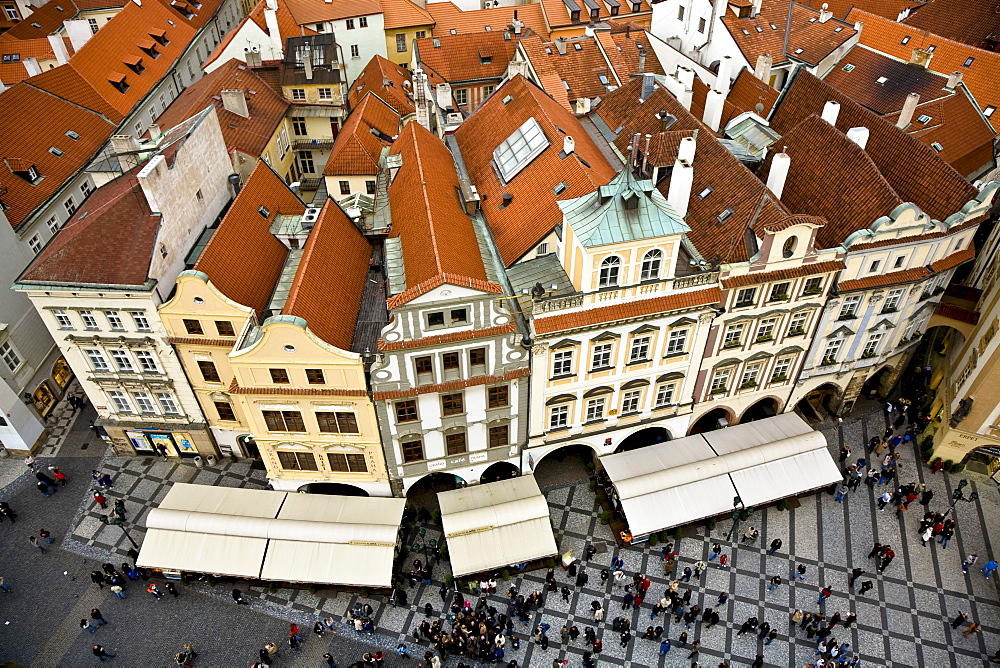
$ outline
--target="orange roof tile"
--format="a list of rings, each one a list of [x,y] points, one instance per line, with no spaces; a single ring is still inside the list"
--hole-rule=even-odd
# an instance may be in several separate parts
[[[423,68],[433,70],[449,83],[478,80],[498,79],[503,76],[516,48],[517,40],[505,38],[504,32],[484,32],[472,34],[445,35],[438,37],[416,40],[417,53]]]
[[[493,7],[486,9],[463,11],[450,1],[433,2],[426,5],[426,11],[433,17],[434,27],[432,35],[436,37],[455,33],[460,34],[490,31],[501,31],[511,25],[515,14],[530,32],[524,32],[524,34],[536,34],[548,39],[548,32],[540,4],[524,4],[513,6]]]
[[[742,69],[734,80],[726,101],[732,104],[735,108],[733,116],[746,112],[752,112],[766,118],[770,112],[780,92],[756,78],[750,70]],[[757,109],[758,104],[762,105],[762,111]]]
[[[287,257],[288,249],[270,233],[270,227],[276,215],[301,215],[305,209],[304,205],[266,163],[259,161],[199,258],[194,268],[207,274],[213,285],[229,298],[238,303],[251,308],[259,315],[266,309]],[[262,206],[268,211],[268,217],[259,213]]]
[[[417,285],[408,288],[403,292],[393,296],[386,301],[390,309],[406,303],[436,288],[446,284],[499,294],[503,293],[502,286],[483,279],[469,277],[447,273],[440,273]]]
[[[877,15],[891,20],[896,21],[901,13],[908,12],[925,4],[924,0],[806,0],[802,3],[818,11],[824,3],[828,5],[828,9],[833,13],[835,18],[846,19],[849,12],[853,9],[857,9]]]
[[[861,45],[856,45],[843,58],[822,80],[846,95],[859,104],[880,115],[884,115],[900,111],[909,93],[917,93],[923,102],[950,96],[950,91],[944,90],[948,78],[921,67],[890,57]]]
[[[789,36],[787,56],[783,56],[784,36],[789,4],[789,0],[764,0],[758,16],[741,18],[729,13],[721,19],[748,63],[753,67],[759,55],[766,53],[772,55],[774,66],[791,60],[815,65],[850,39],[856,35],[853,25],[837,19],[830,19],[824,23],[818,22],[819,11],[793,2],[791,31]]]
[[[933,272],[926,267],[918,267],[907,270],[874,275],[863,278],[838,282],[838,287],[840,293],[890,285],[895,285],[918,282],[932,276]]]
[[[965,82],[982,110],[987,107],[1000,108],[1000,86],[996,85],[1000,78],[1000,53],[990,52],[936,35],[905,24],[889,20],[855,9],[849,14],[849,21],[863,21],[865,26],[860,39],[861,43],[874,49],[908,62],[915,48],[925,49],[934,45],[933,55],[928,68],[946,75],[956,71],[961,72]],[[906,44],[900,43],[907,37]]]
[[[380,0],[383,15],[384,29],[388,30],[418,26],[432,25],[435,21],[427,10],[408,0]]]
[[[6,207],[5,214],[11,225],[16,228],[23,223],[30,214],[58,191],[64,183],[85,167],[116,130],[116,126],[92,111],[72,104],[22,82],[11,87],[0,95],[0,190],[6,191],[0,198]],[[32,185],[2,164],[3,159],[11,160],[17,159],[35,165],[43,179]],[[32,132],[24,132],[24,121],[26,110],[31,110],[35,124]],[[58,157],[49,151],[52,146],[63,152]],[[69,132],[75,133],[80,138],[73,140]]]
[[[328,199],[304,247],[304,253],[282,313],[305,318],[310,330],[326,342],[343,350],[350,350],[365,282],[368,278],[371,245],[336,203]]]
[[[933,0],[925,3],[903,20],[904,24],[969,45],[990,50],[1000,42],[1000,15],[995,0]]]
[[[952,304],[940,302],[935,306],[935,312],[943,317],[968,323],[974,325],[978,323],[980,316],[979,312]]]
[[[611,15],[614,5],[605,1],[597,3],[598,19],[594,20],[591,16],[591,8],[582,0],[540,0],[549,29],[576,27],[583,31],[589,23],[603,22],[612,19],[620,21],[631,20],[648,27],[652,12],[652,8],[649,0],[631,0],[618,2],[618,14]],[[579,16],[575,22],[572,18],[572,11],[569,5],[575,5],[579,10]],[[634,11],[637,4],[638,11]]]
[[[623,30],[614,30],[610,32],[602,30],[595,33],[620,80],[625,81],[631,76],[639,73],[640,50],[645,53],[645,59],[643,71],[658,74],[666,74],[651,46],[652,36],[646,32],[633,30],[630,25]]]
[[[337,137],[323,172],[326,176],[357,175],[376,175],[379,169],[378,161],[382,148],[390,143],[371,133],[374,129],[390,137],[396,136],[399,132],[400,115],[379,98],[375,93],[369,92],[347,118]]]
[[[629,303],[595,308],[564,314],[557,314],[551,317],[535,317],[534,322],[535,330],[539,335],[560,331],[598,326],[608,322],[617,321],[721,303],[721,291],[715,287],[706,289],[689,292],[682,292],[652,299],[637,300]]]
[[[538,73],[543,89],[557,100],[567,102],[562,105],[570,111],[575,111],[570,103],[581,98],[596,98],[607,94],[609,86],[619,86],[622,79],[627,80],[629,72],[615,72],[596,38],[586,36],[560,41],[566,53],[560,53],[558,44],[551,42],[545,43],[539,35],[522,38],[520,44],[533,68]]]
[[[522,76],[517,75],[505,83],[459,127],[455,134],[472,182],[477,188],[482,200],[482,210],[491,230],[505,265],[510,266],[531,249],[563,219],[556,200],[582,196],[609,182],[616,173],[593,140],[572,114]],[[494,150],[529,118],[534,118],[551,144],[506,184],[501,182],[492,163]],[[575,151],[568,156],[559,157],[567,134],[575,138]],[[514,196],[510,204],[501,209],[502,197],[506,192]],[[555,196],[553,189],[562,182],[566,184],[565,190]]]
[[[396,342],[390,342],[380,339],[378,343],[378,350],[399,350],[442,345],[471,339],[496,336],[517,332],[517,325],[512,322],[507,324],[488,328],[468,330]]]
[[[400,238],[407,290],[389,300],[391,309],[425,292],[434,284],[453,283],[493,291],[487,276],[473,225],[457,196],[459,188],[457,173],[451,153],[441,140],[417,123],[409,123],[393,145],[392,154],[402,156],[402,163],[388,189],[392,218],[391,238]]]
[[[976,250],[971,244],[968,248],[950,255],[934,262],[930,265],[930,269],[935,273],[939,273],[947,270],[969,261],[976,257]]]
[[[32,6],[32,13],[4,33],[5,38],[21,40],[26,39],[41,38],[45,39],[49,35],[63,28],[63,22],[74,18],[78,12],[76,4],[71,0],[53,0],[40,6]]]
[[[167,107],[156,121],[162,127],[172,127],[197,114],[212,104],[216,107],[223,136],[229,150],[238,150],[255,158],[262,154],[290,105],[284,98],[269,87],[250,69],[240,61],[232,59],[191,84]],[[228,89],[244,89],[250,116],[245,118],[224,108],[221,98],[221,91]]]
[[[13,62],[0,62],[0,79],[7,87],[30,77],[23,62],[30,57],[39,60],[55,60],[56,58],[51,44],[47,38],[19,39],[8,38],[4,33],[0,38],[0,53],[5,58],[16,56],[16,61],[12,57]],[[67,36],[62,38],[68,52],[71,56],[75,52]]]
[[[411,94],[411,74],[404,66],[393,63],[380,55],[376,55],[368,63],[352,84],[348,94],[349,105],[352,109],[357,107],[368,92],[374,93],[402,117],[414,113],[415,109]],[[427,71],[428,83],[432,86],[444,82],[434,71]]]
[[[143,286],[147,283],[149,267],[161,218],[152,212],[134,173],[130,171],[95,190],[34,259],[19,279],[20,282],[54,283],[76,285],[104,285]]]
[[[845,268],[845,263],[841,260],[804,264],[791,269],[755,272],[724,278],[720,281],[723,288],[730,290],[750,285],[755,285],[777,281],[784,281],[807,276],[812,276],[841,270]]]
[[[337,2],[327,2],[323,0],[286,0],[287,5],[295,21],[299,25],[320,23],[330,21],[362,16],[381,14],[382,10],[379,0],[337,0]]]
[[[204,67],[218,59],[229,44],[240,35],[242,28],[250,21],[266,34],[270,32],[266,23],[264,11],[267,7],[266,0],[260,0],[246,17],[239,22],[233,29],[229,31],[223,39],[216,47],[205,63]],[[317,34],[313,29],[306,26],[300,26],[296,23],[287,6],[285,0],[276,0],[277,8],[275,15],[278,23],[279,31],[283,43],[288,37]]]

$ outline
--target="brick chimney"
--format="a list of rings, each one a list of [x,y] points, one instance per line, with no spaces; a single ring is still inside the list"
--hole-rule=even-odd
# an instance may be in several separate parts
[[[933,53],[928,50],[918,48],[914,48],[912,51],[911,57],[909,61],[910,64],[918,65],[928,70]]]
[[[948,90],[953,90],[957,87],[958,83],[962,82],[963,78],[963,73],[956,71],[951,74],[948,79],[945,89]]]
[[[221,95],[224,109],[241,116],[245,118],[249,118],[250,114],[243,89],[225,89],[221,91]]]

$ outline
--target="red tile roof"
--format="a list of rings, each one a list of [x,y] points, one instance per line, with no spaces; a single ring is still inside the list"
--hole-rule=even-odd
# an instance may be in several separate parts
[[[378,343],[378,350],[398,350],[441,345],[478,338],[497,336],[517,332],[517,327],[513,322],[508,324],[487,328],[462,331],[396,342],[390,342],[380,339]]]
[[[392,218],[391,238],[400,238],[407,290],[389,300],[391,309],[443,283],[466,285],[488,291],[495,291],[488,279],[472,221],[466,214],[457,194],[459,189],[458,179],[452,155],[442,141],[417,123],[409,123],[393,145],[392,154],[402,156],[402,163],[388,189]]]
[[[297,25],[312,24],[383,13],[379,0],[337,0],[337,2],[327,2],[323,0],[285,0]]]
[[[750,70],[742,69],[734,80],[726,101],[734,106],[734,112],[730,118],[744,112],[753,112],[766,119],[778,97],[780,92],[756,78]],[[725,117],[721,127],[725,127],[726,120]],[[757,109],[758,104],[762,105],[762,110]]]
[[[949,96],[951,92],[944,90],[948,78],[922,67],[890,57],[861,45],[856,45],[843,58],[823,79],[827,83],[859,104],[880,115],[885,115],[901,110],[909,93],[917,93],[924,102]]]
[[[351,85],[348,95],[349,104],[352,109],[357,107],[368,92],[374,93],[401,116],[414,113],[415,109],[411,94],[411,73],[404,67],[392,62],[377,54],[369,62]],[[432,71],[427,71],[428,83],[432,86],[445,82]]]
[[[58,191],[64,183],[85,167],[116,130],[116,126],[92,111],[72,104],[22,82],[11,87],[0,95],[0,190],[6,191],[0,198],[7,208],[5,214],[11,225],[16,227],[23,223],[30,214]],[[4,163],[20,159],[31,165],[35,165],[42,178],[33,185],[14,173]],[[32,132],[25,132],[25,115],[29,109],[36,121]],[[56,156],[48,150],[53,146],[62,152],[62,156]],[[67,132],[75,132],[80,137],[74,141]]]
[[[140,185],[132,171],[96,189],[25,270],[18,281],[78,285],[101,285],[144,286],[148,280],[148,273],[161,218],[152,212]]]
[[[611,12],[614,5],[605,1],[597,2],[598,18],[595,22],[591,17],[591,8],[582,0],[540,0],[550,31],[559,28],[577,28],[583,31],[588,24],[613,20],[622,21],[631,20],[648,27],[651,20],[652,8],[649,0],[638,0],[639,12],[632,12],[632,0],[619,2],[619,13],[613,16]],[[570,5],[575,5],[579,10],[579,18],[575,23],[572,19]]]
[[[750,285],[755,285],[777,281],[784,281],[807,276],[811,276],[843,270],[846,264],[841,260],[835,261],[821,262],[801,265],[791,269],[755,272],[724,278],[720,281],[723,288],[729,290]]]
[[[934,262],[930,266],[931,270],[938,273],[942,272],[974,259],[976,255],[975,247],[970,246],[969,248],[952,254]]]
[[[877,15],[893,21],[897,20],[900,14],[905,11],[910,11],[925,4],[924,0],[821,0],[807,0],[802,3],[814,9],[819,10],[823,4],[827,4],[829,9],[836,18],[845,19],[853,8]]]
[[[536,317],[533,322],[537,334],[546,334],[558,331],[586,328],[609,322],[623,320],[720,303],[722,298],[720,289],[713,287],[707,289],[690,292],[682,292],[652,299],[639,300],[624,304],[593,308],[587,310],[555,315],[551,317]]]
[[[521,39],[521,45],[534,69],[551,72],[551,76],[540,76],[540,81],[544,90],[555,99],[565,98],[568,104],[580,98],[597,98],[608,93],[608,86],[601,82],[602,75],[611,87],[620,85],[622,78],[627,80],[628,72],[615,72],[595,37],[582,36],[561,41],[566,53],[561,54],[556,43],[546,42],[539,36],[532,36]],[[567,110],[574,111],[573,107],[565,103]]]
[[[471,179],[481,197],[481,206],[505,265],[510,266],[523,256],[557,225],[562,222],[562,214],[555,200],[582,196],[609,182],[616,173],[586,131],[572,114],[522,76],[517,75],[505,83],[459,127],[455,134]],[[492,163],[494,150],[529,118],[535,118],[551,144],[506,184],[501,182]],[[560,157],[567,134],[575,139],[575,152],[565,157]],[[514,196],[512,202],[501,210],[502,196],[508,193]],[[567,188],[556,196],[552,190],[562,182]]]
[[[940,302],[935,306],[935,312],[943,317],[974,325],[978,323],[980,316],[979,312],[952,304]]]
[[[310,330],[324,341],[343,350],[350,350],[365,283],[368,279],[371,245],[336,203],[328,199],[304,247],[304,253],[282,313],[305,318]]]
[[[424,69],[431,69],[449,83],[478,80],[499,79],[504,75],[518,42],[513,38],[505,39],[505,33],[499,31],[469,34],[445,35],[438,37],[416,40],[417,52]]]
[[[4,33],[0,38],[0,52],[5,58],[16,54],[17,58],[16,62],[0,63],[0,79],[7,87],[30,77],[23,61],[29,58],[34,58],[40,61],[45,60],[55,60],[55,55],[51,44],[47,38],[24,39],[20,40],[9,38]],[[63,36],[63,41],[69,54],[73,56],[74,50],[68,38]]]
[[[32,6],[32,13],[4,33],[4,38],[20,40],[38,38],[45,39],[49,35],[63,28],[63,21],[74,19],[78,11],[76,4],[73,0],[53,0],[40,6]],[[119,2],[116,6],[123,6]]]
[[[188,86],[167,108],[156,121],[162,127],[172,127],[197,114],[213,104],[216,108],[223,136],[229,151],[238,150],[255,158],[263,153],[278,126],[282,123],[289,104],[284,98],[269,87],[250,69],[240,61],[232,59]],[[250,116],[246,118],[224,108],[221,98],[221,91],[228,89],[244,89]]]
[[[265,162],[259,161],[193,268],[207,274],[213,285],[231,300],[254,309],[259,316],[266,309],[287,257],[288,249],[269,232],[270,227],[276,215],[301,215],[306,208]],[[259,210],[262,205],[268,211],[268,217],[262,216]]]
[[[426,10],[433,18],[434,26],[432,35],[438,37],[455,33],[460,34],[486,32],[488,27],[490,31],[501,31],[511,25],[516,12],[518,20],[525,24],[525,34],[533,33],[548,39],[548,31],[540,4],[524,4],[465,11],[461,10],[451,1],[427,3]]]
[[[907,270],[874,275],[860,279],[841,281],[837,284],[840,292],[846,292],[890,285],[896,285],[921,281],[933,275],[932,271],[926,267],[917,267]]]
[[[376,175],[379,170],[378,161],[382,148],[390,143],[371,133],[372,128],[390,137],[396,136],[399,132],[400,115],[374,93],[369,92],[347,118],[337,137],[323,172],[327,176],[358,175]]]
[[[764,0],[759,14],[755,17],[742,18],[727,12],[722,20],[747,62],[753,67],[759,55],[766,53],[772,55],[774,66],[791,61],[815,65],[857,34],[852,24],[832,18],[822,24],[818,19],[819,11],[792,2],[792,20],[787,49],[787,55],[783,57],[784,36],[789,4],[789,0]]]
[[[646,54],[643,71],[658,74],[666,74],[651,45],[652,36],[648,32],[634,30],[629,24],[624,29],[614,29],[610,32],[603,30],[598,31],[594,34],[600,42],[613,68],[623,82],[631,76],[639,73],[640,50]]]
[[[390,309],[406,303],[436,288],[446,284],[499,294],[503,293],[502,286],[483,279],[466,277],[458,274],[440,273],[423,282],[408,288],[403,292],[393,296],[387,300]]]
[[[389,30],[417,26],[432,25],[434,20],[428,10],[408,0],[380,0],[383,14],[384,29]]]
[[[995,0],[933,0],[925,3],[902,21],[916,29],[932,33],[973,46],[992,50],[1000,41],[1000,15]]]
[[[260,0],[247,16],[228,32],[206,61],[204,67],[218,59],[229,44],[240,35],[241,31],[250,21],[266,34],[270,32],[267,26],[264,11],[267,7],[266,0]],[[313,29],[306,26],[300,26],[296,23],[287,6],[285,0],[276,0],[277,8],[275,14],[278,24],[280,35],[283,43],[287,38],[296,36],[317,34]]]

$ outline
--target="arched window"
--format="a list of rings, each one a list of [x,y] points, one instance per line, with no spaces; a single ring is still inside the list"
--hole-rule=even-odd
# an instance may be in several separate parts
[[[783,258],[789,258],[794,255],[797,244],[797,236],[792,236],[787,239],[784,244],[782,254]]]
[[[661,251],[657,249],[653,249],[646,253],[643,259],[641,267],[641,281],[653,280],[659,278],[662,255]]]
[[[600,270],[599,281],[599,287],[604,288],[618,285],[620,272],[621,261],[619,257],[615,256],[610,256],[602,261]]]

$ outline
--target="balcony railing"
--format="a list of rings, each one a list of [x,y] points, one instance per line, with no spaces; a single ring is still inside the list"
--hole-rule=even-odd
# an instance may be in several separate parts
[[[333,146],[336,139],[332,137],[323,137],[319,138],[303,138],[295,139],[292,147],[296,150],[330,150]]]

